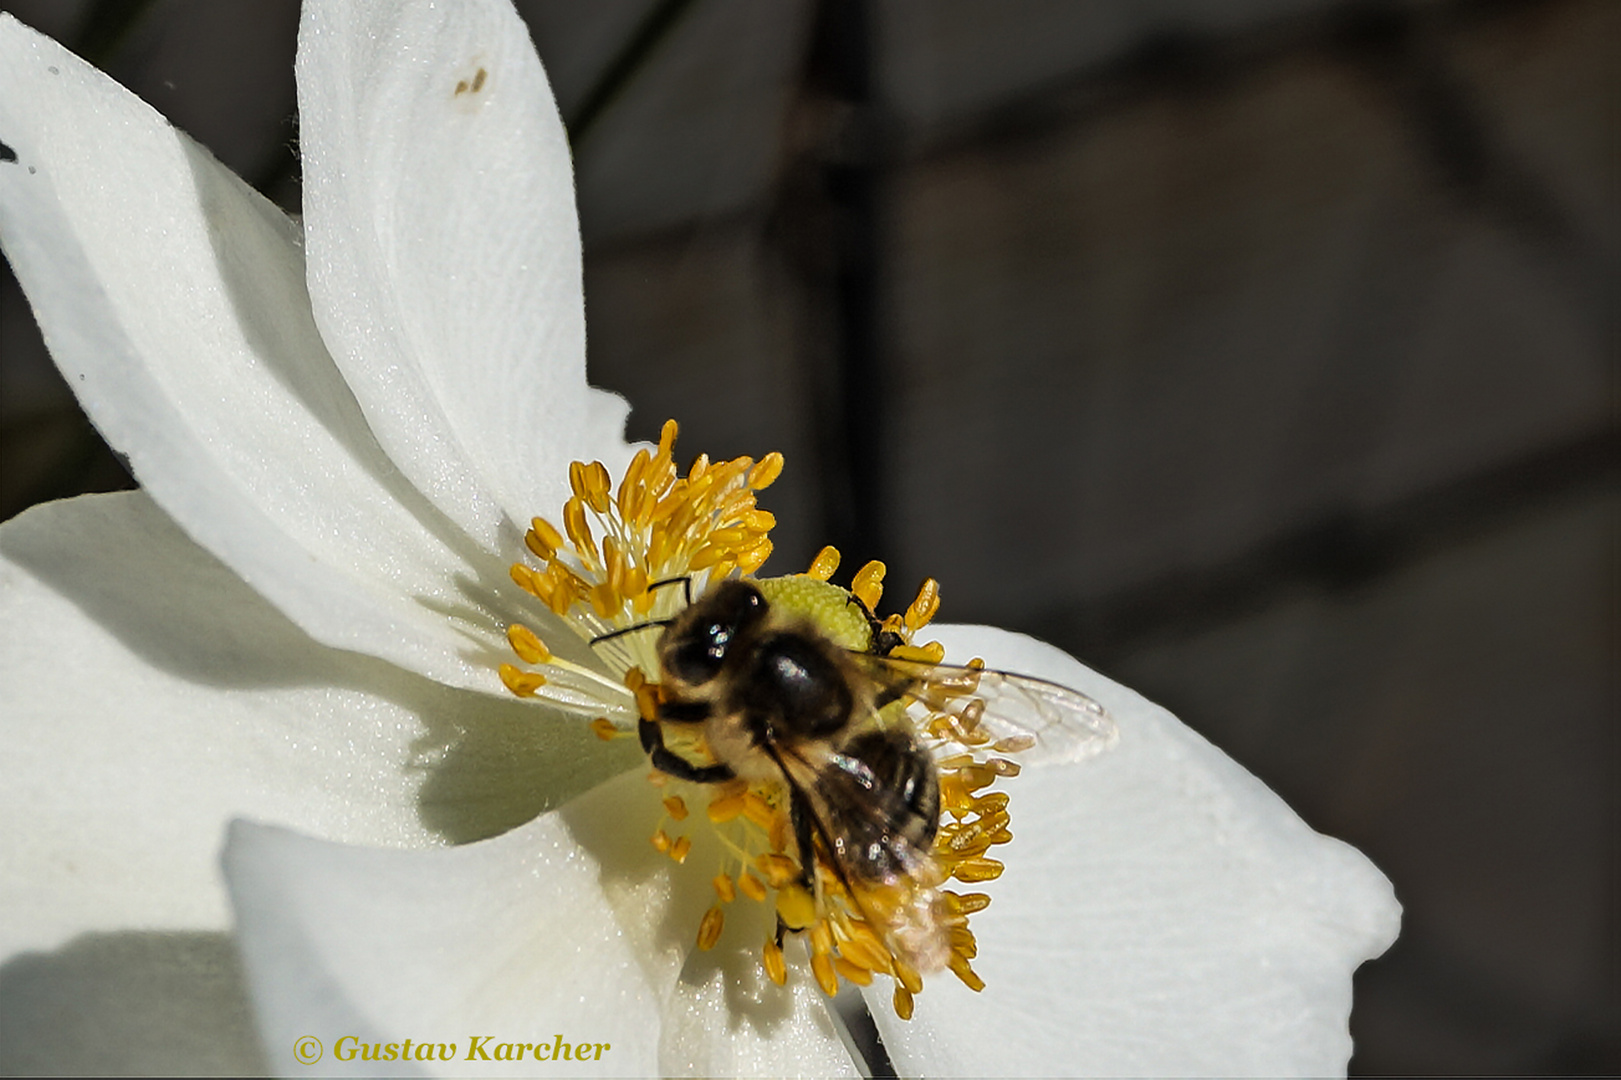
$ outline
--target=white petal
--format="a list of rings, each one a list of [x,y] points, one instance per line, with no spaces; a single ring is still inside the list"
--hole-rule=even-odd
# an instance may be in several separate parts
[[[976,996],[947,973],[926,984],[911,1023],[895,1019],[883,994],[872,995],[873,1014],[898,1071],[907,1075],[1343,1075],[1351,1048],[1347,1027],[1354,967],[1389,947],[1400,917],[1388,882],[1354,849],[1312,832],[1267,788],[1164,711],[1052,648],[1020,635],[983,628],[942,627],[937,635],[952,655],[983,655],[990,666],[1046,677],[1088,692],[1112,711],[1121,729],[1119,746],[1079,765],[1029,769],[1009,786],[1015,841],[1005,848],[1007,872],[984,889],[995,899],[973,922],[980,947],[974,966],[988,986]]]
[[[547,81],[522,23],[505,0],[467,0],[450,4],[319,1],[306,4],[297,59],[310,289],[320,330],[389,456],[434,502],[488,547],[496,547],[506,510],[513,522],[557,514],[567,494],[566,463],[575,457],[601,457],[617,473],[629,456],[622,439],[624,403],[585,385],[581,255],[569,152]]]
[[[329,1047],[345,1032],[373,1041],[460,1041],[454,1065],[428,1068],[440,1073],[667,1075],[854,1075],[854,1068],[807,979],[791,994],[758,978],[757,957],[733,949],[698,955],[690,944],[709,889],[704,880],[682,880],[670,904],[674,867],[646,843],[657,802],[642,776],[633,774],[605,785],[566,808],[493,840],[447,851],[387,852],[320,843],[246,824],[234,828],[225,861],[266,1046],[288,1072],[294,1039],[313,1033]],[[600,1062],[579,1066],[468,1061],[471,1034],[493,1034],[489,1044],[561,1040],[609,1044]]]
[[[656,1061],[657,1008],[636,957],[618,933],[611,912],[601,901],[598,866],[574,844],[555,817],[548,816],[493,841],[435,852],[365,849],[311,840],[280,830],[238,822],[230,831],[224,861],[267,1052],[283,1074],[296,1075],[304,1068],[292,1055],[296,1039],[313,1034],[326,1048],[325,1069],[370,1071],[359,1062],[344,1064],[333,1056],[339,1038],[454,1045],[454,1060],[419,1064],[424,1073],[442,1075],[651,1075]],[[575,1064],[484,1062],[469,1052],[472,1036],[490,1036],[489,1043],[606,1044],[602,1057]],[[400,1067],[384,1065],[374,1071],[394,1075]]]
[[[320,641],[384,657],[445,682],[496,689],[490,663],[502,648],[498,590],[513,595],[504,562],[472,542],[407,484],[383,455],[320,340],[311,317],[297,227],[131,94],[48,39],[0,16],[0,137],[17,159],[0,162],[0,240],[29,297],[55,359],[105,437],[127,454],[142,484],[187,531]]]
[[[582,728],[521,704],[443,687],[386,663],[318,645],[177,530],[143,493],[126,493],[40,505],[0,528],[0,790],[0,961],[24,950],[54,950],[90,931],[224,929],[230,922],[215,863],[221,829],[230,818],[249,813],[341,839],[388,845],[427,844],[485,836],[524,821],[624,765]]]
[[[646,842],[657,817],[658,797],[639,771],[603,785],[565,808],[493,840],[449,850],[390,852],[326,844],[243,823],[234,828],[225,858],[239,929],[268,1052],[290,1073],[291,1046],[300,1035],[315,1034],[328,1047],[345,1032],[374,1041],[459,1041],[457,1060],[434,1072],[567,1073],[569,1066],[468,1063],[468,1035],[492,1033],[492,1043],[550,1040],[604,1042],[613,1048],[583,1070],[618,1075],[855,1075],[855,1070],[808,978],[793,992],[777,989],[758,975],[758,951],[723,947],[701,954],[692,948],[698,918],[714,897],[699,866],[713,853],[699,847],[679,870]]]

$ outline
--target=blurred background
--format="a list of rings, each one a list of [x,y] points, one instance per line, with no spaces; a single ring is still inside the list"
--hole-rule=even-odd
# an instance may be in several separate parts
[[[881,556],[897,593],[938,577],[949,621],[990,622],[1040,635],[1165,705],[1279,791],[1313,826],[1359,846],[1390,876],[1407,911],[1402,939],[1357,975],[1353,1073],[1621,1072],[1617,646],[1618,474],[1615,380],[1621,259],[1621,5],[1612,0],[598,0],[519,3],[552,79],[578,158],[592,380],[632,400],[631,435],[651,439],[666,416],[679,417],[688,454],[787,453],[790,468],[766,500],[782,521],[769,573],[799,570],[828,541],[854,566]],[[111,72],[290,212],[299,210],[293,0],[225,4],[195,0],[9,1],[4,8]],[[0,282],[0,518],[47,499],[133,485],[52,368],[9,270]]]

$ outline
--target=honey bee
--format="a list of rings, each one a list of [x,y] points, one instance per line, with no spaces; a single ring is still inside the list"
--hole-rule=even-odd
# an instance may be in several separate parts
[[[933,851],[942,815],[941,729],[975,733],[979,745],[1030,759],[1074,760],[1102,748],[1114,738],[1113,723],[1097,702],[1065,686],[1004,672],[923,662],[891,655],[902,642],[850,593],[829,584],[869,624],[865,648],[845,648],[811,617],[766,597],[774,581],[723,580],[667,622],[656,645],[662,687],[656,715],[640,719],[640,740],[655,769],[682,780],[713,785],[735,780],[779,786],[785,791],[803,889],[818,897],[817,864],[827,867],[847,896],[858,898],[886,890],[904,900],[869,920],[881,929],[890,951],[920,971],[939,970],[948,952],[938,887],[944,880]],[[697,762],[666,745],[667,728],[685,747],[701,740],[710,760]],[[934,736],[917,725],[920,708],[934,718]],[[779,917],[778,947],[786,930]]]

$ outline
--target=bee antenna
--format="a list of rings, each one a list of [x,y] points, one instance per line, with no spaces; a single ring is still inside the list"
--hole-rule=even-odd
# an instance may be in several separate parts
[[[692,602],[691,589],[691,575],[683,575],[650,583],[647,587],[647,591],[652,591],[662,587],[674,584],[678,582],[683,584],[684,598],[689,607]]]
[[[675,620],[669,619],[645,622],[600,635],[589,641],[592,647],[632,633],[656,627],[660,628],[669,627]]]

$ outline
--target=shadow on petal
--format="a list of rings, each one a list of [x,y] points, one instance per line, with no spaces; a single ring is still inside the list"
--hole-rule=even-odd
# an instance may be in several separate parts
[[[225,691],[272,691],[303,688],[351,691],[387,702],[417,718],[422,728],[399,739],[396,766],[416,781],[419,819],[428,829],[452,843],[465,843],[500,834],[568,801],[638,760],[634,745],[604,745],[580,719],[510,699],[450,688],[377,659],[320,645],[225,566],[193,542],[141,491],[41,505],[10,523],[0,535],[0,554],[72,605],[142,662],[182,683]],[[374,723],[397,727],[399,720],[355,710],[327,731],[318,717],[306,718],[303,746],[281,744],[265,730],[242,736],[267,740],[261,750],[297,755],[325,738],[339,748],[355,725]]]
[[[0,1075],[105,1075],[111,1073],[201,1075],[264,1075],[269,1069],[255,1031],[244,975],[234,942],[224,933],[188,932],[86,933],[51,953],[24,953],[0,967]]]

